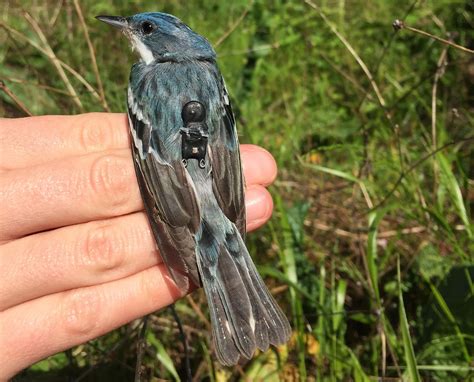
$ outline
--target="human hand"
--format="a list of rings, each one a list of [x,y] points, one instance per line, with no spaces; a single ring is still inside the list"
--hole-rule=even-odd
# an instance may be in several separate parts
[[[180,297],[180,293],[166,277],[167,271],[158,254],[143,208],[130,153],[128,128],[125,114],[94,113],[74,116],[49,116],[0,120],[0,380],[8,379],[34,362],[104,334],[124,324],[170,304]],[[269,153],[255,145],[241,145],[241,153],[246,181],[247,230],[255,230],[270,218],[273,206],[271,197],[266,188],[276,177],[276,164]]]

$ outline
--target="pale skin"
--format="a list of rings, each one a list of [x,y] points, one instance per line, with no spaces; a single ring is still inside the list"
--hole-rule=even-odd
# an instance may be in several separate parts
[[[0,120],[0,380],[7,380],[26,367],[46,357],[97,337],[131,321],[169,305],[182,296],[169,278],[155,245],[143,208],[131,158],[127,121],[124,114],[93,113],[74,116],[49,116]],[[266,150],[254,145],[241,145],[241,153],[246,181],[247,230],[252,231],[260,227],[270,218],[273,207],[272,199],[266,188],[276,178],[277,168],[273,158]]]

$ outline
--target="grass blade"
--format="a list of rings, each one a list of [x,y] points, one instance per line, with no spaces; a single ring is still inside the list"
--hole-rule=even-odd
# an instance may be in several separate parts
[[[397,260],[397,274],[398,284],[399,306],[399,313],[402,336],[404,351],[405,360],[407,365],[408,374],[411,382],[417,382],[421,381],[421,379],[418,370],[417,363],[409,329],[409,326],[404,305],[402,290],[401,286],[400,265],[399,257]]]
[[[439,306],[446,317],[453,326],[457,336],[463,352],[466,362],[471,362],[471,358],[465,342],[460,328],[454,316],[445,300],[443,296],[435,285],[429,280],[426,280],[430,286],[432,292]]]
[[[278,194],[276,200],[276,204],[281,216],[280,222],[282,227],[283,237],[283,249],[281,252],[281,258],[285,271],[287,277],[292,284],[298,284],[298,277],[296,267],[296,255],[291,227],[289,222],[288,211],[285,207],[281,198]],[[306,370],[305,355],[306,351],[305,342],[305,329],[304,327],[302,301],[300,297],[293,288],[290,288],[290,295],[293,314],[295,324],[295,328],[297,332],[298,362],[299,378],[302,380],[306,380]]]
[[[361,180],[354,176],[343,171],[315,164],[308,163],[303,161],[301,157],[299,159],[303,166],[311,169],[329,174],[355,183],[359,183],[362,181]]]
[[[471,225],[463,198],[460,187],[448,161],[445,155],[438,153],[437,158],[440,165],[441,175],[441,180],[444,184],[447,189],[452,200],[454,206],[458,215],[462,221],[464,225],[469,238],[471,239],[473,238],[473,234],[471,229]]]
[[[175,381],[181,381],[179,376],[172,360],[161,341],[157,339],[153,333],[149,333],[147,336],[147,340],[156,348],[157,352],[157,358],[168,372],[172,375]]]
[[[367,263],[369,274],[370,279],[375,299],[376,299],[377,307],[380,308],[381,304],[379,286],[377,258],[377,238],[378,226],[383,217],[385,213],[384,211],[377,211],[369,213],[369,228],[367,248]]]

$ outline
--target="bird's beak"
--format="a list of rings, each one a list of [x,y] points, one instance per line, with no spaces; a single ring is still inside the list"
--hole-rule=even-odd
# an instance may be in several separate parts
[[[106,23],[112,26],[121,30],[123,30],[128,27],[128,23],[126,18],[119,16],[114,16],[100,15],[95,18]]]

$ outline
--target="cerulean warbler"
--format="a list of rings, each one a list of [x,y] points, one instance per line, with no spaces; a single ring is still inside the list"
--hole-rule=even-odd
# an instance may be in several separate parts
[[[161,13],[142,13],[130,17],[98,16],[98,19],[120,29],[128,38],[141,59],[132,66],[128,91],[128,112],[134,162],[141,193],[153,233],[163,259],[173,280],[182,291],[188,291],[191,282],[204,287],[209,306],[217,358],[224,365],[235,365],[241,356],[250,360],[256,348],[266,351],[269,346],[285,343],[290,337],[291,329],[287,319],[264,284],[253,263],[244,243],[246,225],[244,195],[244,184],[235,121],[227,90],[216,62],[216,54],[208,41],[172,15]]]

